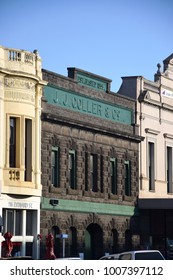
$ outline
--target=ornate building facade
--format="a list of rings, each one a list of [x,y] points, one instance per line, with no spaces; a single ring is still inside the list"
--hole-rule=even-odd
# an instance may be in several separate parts
[[[40,121],[41,108],[42,87],[46,84],[42,81],[41,60],[37,51],[31,52],[15,49],[0,47],[0,224],[1,228],[0,241],[4,241],[4,234],[9,231],[12,236],[12,240],[13,246],[12,255],[19,255],[23,256],[28,255],[34,258],[39,258],[39,241],[37,237],[40,232],[40,199],[42,190],[41,181],[41,119]],[[3,246],[0,246],[2,256],[4,255]]]
[[[77,256],[80,252],[87,259],[97,259],[106,253],[112,253],[135,248],[140,245],[139,230],[139,218],[136,204],[138,196],[139,182],[138,172],[139,144],[142,139],[138,134],[138,127],[134,124],[135,101],[121,96],[110,91],[111,80],[76,68],[68,68],[68,77],[63,76],[43,69],[43,79],[49,83],[45,86],[42,107],[42,181],[43,189],[41,207],[41,233],[44,237],[49,233],[53,233],[55,240],[55,253],[56,257],[69,256]],[[45,241],[43,237],[41,255],[45,255]]]
[[[138,204],[140,209],[141,221],[140,232],[141,230],[141,238],[148,248],[159,249],[165,254],[166,258],[173,259],[173,231],[173,53],[163,61],[163,71],[161,71],[162,67],[160,64],[157,65],[158,69],[153,81],[148,80],[141,76],[129,77],[122,77],[123,81],[119,91],[119,95],[127,96],[136,100],[136,123],[139,127],[140,136],[144,137],[144,141],[140,142],[140,154],[139,175],[140,179],[139,190],[139,199]]]

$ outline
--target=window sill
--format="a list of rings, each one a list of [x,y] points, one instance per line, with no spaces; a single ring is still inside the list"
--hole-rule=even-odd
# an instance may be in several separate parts
[[[61,187],[55,187],[57,186],[50,185],[49,188],[49,192],[52,193],[60,194],[62,191],[60,188]]]
[[[110,200],[111,199],[114,200],[118,200],[118,196],[119,195],[115,194],[110,193],[108,196]]]
[[[73,189],[69,187],[67,190],[67,194],[74,195],[80,195],[80,191],[77,189]]]
[[[87,190],[83,191],[83,196],[86,197],[91,197],[100,198],[104,198],[105,194],[103,193],[98,192],[94,192],[91,190],[85,191]]]
[[[133,201],[133,197],[131,196],[127,196],[125,194],[123,200],[125,201],[132,202]]]

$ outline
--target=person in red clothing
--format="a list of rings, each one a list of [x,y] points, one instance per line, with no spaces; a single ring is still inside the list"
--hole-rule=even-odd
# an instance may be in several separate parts
[[[54,238],[52,234],[51,233],[47,235],[46,238],[46,259],[55,259],[56,257],[54,253]]]
[[[5,238],[5,241],[3,241],[2,245],[4,248],[4,253],[5,257],[11,257],[11,253],[13,249],[13,244],[11,240],[12,236],[13,235],[9,232],[6,232],[3,237]]]

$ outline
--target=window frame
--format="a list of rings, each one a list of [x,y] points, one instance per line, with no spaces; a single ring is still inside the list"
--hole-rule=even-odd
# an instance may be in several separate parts
[[[96,192],[98,192],[98,179],[97,181],[98,177],[98,155],[96,154],[90,154],[90,183],[91,191]]]
[[[169,145],[167,145],[166,148],[166,174],[167,188],[167,192],[168,194],[173,193],[173,147]]]
[[[59,187],[60,181],[60,169],[59,171],[60,166],[59,153],[59,147],[52,147],[51,152],[51,183],[53,187]],[[52,162],[52,153],[54,153],[55,157],[55,165],[53,169],[52,165],[53,167]],[[52,170],[54,170],[54,174],[53,176]]]
[[[13,235],[22,235],[22,227],[23,223],[22,214],[23,216],[22,210],[18,209],[5,208],[7,209],[3,209],[3,213],[4,229],[5,232],[9,232]],[[9,218],[9,214],[11,213],[11,218]],[[10,224],[10,228],[9,226]]]
[[[77,184],[76,169],[77,169],[76,164],[76,151],[71,149],[70,151],[69,149],[69,187],[72,189],[77,189]]]
[[[19,168],[21,164],[20,160],[21,156],[21,117],[19,116],[15,116],[11,115],[10,114],[9,119],[8,125],[9,133],[8,145],[9,147],[8,164],[10,168]],[[14,120],[14,128],[13,134],[15,139],[13,139],[15,143],[11,144],[11,139],[12,131],[11,126],[11,121],[13,121]],[[13,155],[10,154],[13,153]]]
[[[131,182],[132,178],[131,173],[131,161],[129,160],[125,160],[124,163],[124,190],[125,196],[131,196]]]
[[[112,158],[111,156],[110,161],[110,176],[111,184],[110,182],[111,190],[111,194],[117,195],[117,158]]]
[[[149,187],[149,191],[155,191],[155,142],[151,140],[148,140],[148,171]]]

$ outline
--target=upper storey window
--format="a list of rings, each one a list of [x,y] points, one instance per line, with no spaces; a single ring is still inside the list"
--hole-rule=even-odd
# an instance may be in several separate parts
[[[154,191],[155,189],[155,163],[154,165],[155,161],[155,149],[154,144],[153,142],[149,142],[148,145],[148,159],[149,167],[148,165],[149,171],[149,189],[150,191]]]
[[[131,196],[131,161],[125,161],[124,166],[125,172],[124,176],[125,174],[125,195],[127,196]]]
[[[23,180],[26,181],[32,181],[32,120],[27,118],[15,117],[11,116],[9,119],[9,167],[11,168],[15,168],[22,169],[23,164],[24,166],[24,173]],[[19,177],[19,172],[18,175]]]
[[[97,183],[98,175],[98,159],[97,154],[91,154],[90,157],[90,173],[91,185],[91,189],[93,192],[97,192],[98,190],[98,184],[97,186],[98,182]]]
[[[58,187],[59,185],[60,180],[59,176],[60,172],[59,171],[60,163],[59,152],[59,148],[57,147],[52,147],[51,156],[51,178],[52,184],[54,187]]]
[[[115,158],[111,158],[110,161],[110,170],[111,186],[111,193],[113,194],[117,194],[117,159]]]
[[[20,135],[20,118],[12,117],[10,117],[10,140],[9,159],[9,166],[12,167],[19,167],[19,155],[20,137],[19,139]]]
[[[32,120],[30,119],[25,119],[25,181],[32,181]]]
[[[69,184],[70,188],[75,189],[77,188],[76,183],[76,152],[74,150],[70,150],[69,153]]]
[[[173,193],[173,166],[172,162],[173,158],[172,160],[173,156],[172,147],[168,147],[167,145],[167,193]]]

